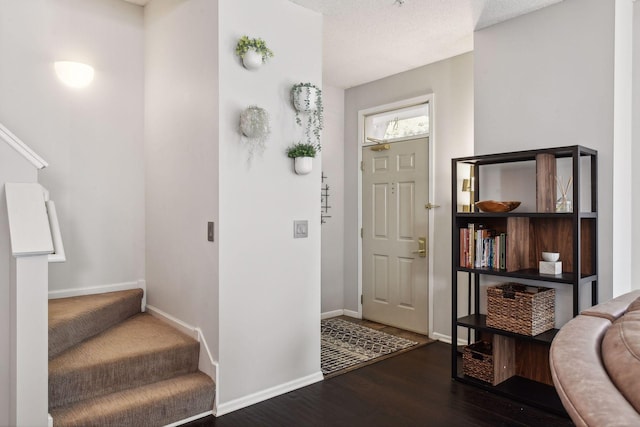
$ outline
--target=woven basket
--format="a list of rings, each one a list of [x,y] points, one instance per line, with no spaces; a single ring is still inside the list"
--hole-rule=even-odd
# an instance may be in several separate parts
[[[465,347],[463,353],[463,374],[493,384],[494,380],[494,359],[492,353],[492,344],[483,341],[479,341]]]
[[[555,324],[555,289],[550,288],[530,286],[514,283],[507,283],[487,288],[488,300],[487,319],[486,324],[490,327],[530,336],[533,336],[554,328]]]

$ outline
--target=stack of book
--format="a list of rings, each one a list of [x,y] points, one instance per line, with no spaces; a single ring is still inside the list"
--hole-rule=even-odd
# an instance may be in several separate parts
[[[494,230],[488,229],[481,225],[475,224],[468,224],[468,228],[460,228],[460,267],[467,268],[485,268],[497,270],[506,270],[506,233],[498,233]]]

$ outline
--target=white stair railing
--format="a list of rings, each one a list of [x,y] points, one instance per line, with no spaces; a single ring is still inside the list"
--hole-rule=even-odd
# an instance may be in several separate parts
[[[15,150],[19,153],[35,167],[38,169],[42,169],[48,166],[48,163],[38,155],[30,148],[16,136],[11,132],[4,126],[0,123],[0,139],[4,141]]]

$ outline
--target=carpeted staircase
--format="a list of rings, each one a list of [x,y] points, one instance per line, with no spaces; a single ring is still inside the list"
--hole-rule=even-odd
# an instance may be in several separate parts
[[[75,426],[160,426],[177,422],[211,410],[216,389],[211,378],[198,370],[199,345],[197,341],[146,313],[141,313],[142,289],[125,291],[60,299],[49,300],[49,411],[54,421],[54,427]]]

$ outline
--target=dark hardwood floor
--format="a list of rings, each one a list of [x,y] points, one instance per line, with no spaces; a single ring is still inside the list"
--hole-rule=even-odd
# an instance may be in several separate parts
[[[204,426],[228,427],[237,426],[459,426],[572,426],[570,420],[529,407],[471,386],[452,381],[450,377],[450,345],[437,342],[379,362],[254,405],[217,418],[211,417],[188,424],[189,427]]]

